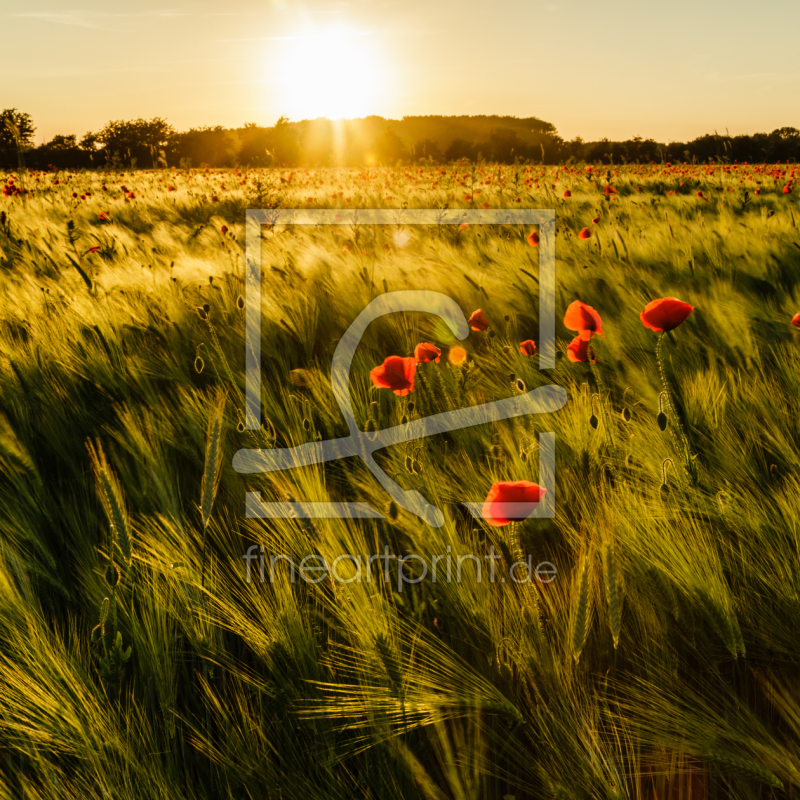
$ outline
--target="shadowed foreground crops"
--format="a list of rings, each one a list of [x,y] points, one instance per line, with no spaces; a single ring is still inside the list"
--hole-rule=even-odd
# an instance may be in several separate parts
[[[611,169],[464,166],[416,170],[37,173],[13,177],[0,201],[0,482],[0,798],[537,798],[783,798],[800,788],[800,334],[789,322],[800,307],[800,205],[787,167],[654,166]],[[281,447],[347,435],[328,381],[336,341],[368,302],[382,292],[410,288],[445,292],[469,315],[482,308],[490,328],[469,335],[466,362],[451,364],[447,328],[424,314],[397,314],[372,324],[353,362],[351,396],[360,425],[382,427],[556,382],[571,397],[562,411],[464,430],[391,449],[378,457],[387,473],[446,511],[446,524],[437,530],[396,509],[363,464],[355,459],[264,476],[239,476],[230,465],[239,447]],[[543,373],[519,343],[538,339],[538,251],[516,227],[264,229],[263,430],[242,430],[245,356],[243,226],[246,207],[396,208],[556,207],[558,366]],[[254,560],[249,584],[243,555],[252,546],[289,557],[393,554],[499,554],[498,575],[521,557],[556,565],[551,584],[491,581],[466,562],[460,580],[399,584],[377,564],[359,580],[290,581],[286,562],[263,584]],[[538,480],[537,431],[556,431],[556,518],[492,526],[471,518],[459,503],[484,500],[494,481]],[[272,500],[362,500],[385,514],[384,520],[247,520],[245,490]],[[649,300],[675,296],[695,309],[661,344],[664,372],[697,471],[688,470],[675,420],[660,430],[656,335],[638,317]],[[410,356],[421,341],[442,349],[441,361],[419,364],[414,392],[403,398],[371,386],[369,372],[389,355]],[[591,338],[598,370],[564,356],[574,335],[561,321],[576,298],[598,311],[605,335]]]

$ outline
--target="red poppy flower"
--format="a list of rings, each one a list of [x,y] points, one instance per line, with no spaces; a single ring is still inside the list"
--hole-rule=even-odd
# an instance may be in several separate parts
[[[800,313],[798,313],[792,318],[791,323],[796,328],[800,329]]]
[[[531,246],[538,246],[540,239],[539,235],[536,231],[532,231],[527,238],[527,243]]]
[[[600,220],[600,218],[598,217],[596,217],[592,219],[592,223],[595,224],[599,224]]]
[[[224,236],[227,234],[228,230],[227,226],[223,224],[220,229],[222,235]]]
[[[438,364],[440,360],[441,350],[430,343],[421,343],[416,345],[414,352],[414,356],[417,364],[422,363],[433,361]]]
[[[99,251],[100,247],[98,246],[91,246],[87,251],[87,255],[95,253]]]
[[[587,228],[582,228],[578,234],[578,238],[582,240],[588,240],[591,236],[591,231]]]
[[[533,482],[523,481],[513,482],[497,482],[493,484],[482,507],[482,516],[491,525],[497,527],[505,525],[511,522],[524,520],[533,513],[547,491]]]
[[[536,349],[535,342],[529,339],[520,343],[520,352],[527,356],[532,356],[536,353]]]
[[[587,340],[596,333],[603,336],[602,321],[596,310],[576,299],[568,308],[565,314],[564,320],[564,324],[567,329],[578,332],[580,338]]]
[[[673,297],[654,300],[646,305],[640,316],[642,323],[648,328],[656,332],[671,331],[677,327],[690,315],[694,308],[690,305]]]
[[[415,359],[410,357],[406,358],[398,356],[389,356],[384,360],[383,364],[371,370],[370,375],[373,384],[378,388],[390,388],[397,396],[404,396],[413,390],[416,366]]]
[[[570,361],[578,363],[587,361],[589,352],[589,340],[577,335],[567,347],[567,356]],[[593,363],[596,363],[593,350],[591,353]]]
[[[476,309],[469,318],[468,323],[473,331],[486,331],[489,327],[489,323],[482,309]]]
[[[566,190],[564,193],[564,198],[569,198],[573,195],[572,194],[570,190]]]

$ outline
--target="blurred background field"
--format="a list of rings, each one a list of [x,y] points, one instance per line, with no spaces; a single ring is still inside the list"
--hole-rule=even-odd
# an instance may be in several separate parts
[[[660,163],[595,167],[429,163],[392,169],[185,169],[6,172],[0,204],[0,790],[6,798],[161,798],[789,798],[800,788],[800,461],[800,333],[790,323],[800,308],[800,218],[796,166]],[[371,299],[399,288],[445,292],[469,315],[482,308],[490,327],[456,343],[433,317],[397,314],[370,325],[353,362],[350,393],[359,425],[383,427],[554,383],[567,389],[569,403],[557,413],[453,432],[382,452],[379,463],[404,488],[417,490],[446,513],[438,530],[395,508],[363,464],[353,459],[263,477],[236,474],[230,459],[242,447],[285,447],[347,434],[330,386],[330,361],[338,339]],[[246,208],[446,208],[555,208],[558,362],[546,372],[519,345],[538,338],[538,248],[515,226],[352,226],[299,231],[279,225],[263,229],[262,431],[244,431],[244,216]],[[467,566],[461,583],[424,581],[401,588],[375,568],[370,581],[271,582],[247,581],[244,555],[252,545],[296,559],[345,553],[486,554],[493,545],[505,566],[528,555],[557,567],[552,584],[488,583]],[[495,481],[538,481],[538,431],[556,433],[556,518],[493,527],[473,518],[458,504],[482,501]],[[662,341],[663,368],[696,464],[696,477],[687,472],[675,422],[660,430],[657,336],[638,317],[648,301],[678,297],[695,311]],[[385,515],[381,520],[247,520],[245,491],[270,500],[362,500]],[[421,341],[442,349],[442,361],[418,365],[415,391],[404,398],[373,387],[368,373],[390,355],[410,356]],[[598,369],[568,359],[564,312],[575,299],[597,309],[605,334],[592,339]],[[462,364],[446,358],[457,343],[468,351]]]

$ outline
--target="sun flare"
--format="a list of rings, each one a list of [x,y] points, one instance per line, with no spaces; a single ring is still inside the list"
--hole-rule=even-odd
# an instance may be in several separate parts
[[[370,35],[342,28],[310,32],[286,39],[278,76],[279,95],[284,114],[294,120],[322,117],[333,119],[362,117],[376,112],[380,89],[384,81],[384,72],[381,58]]]

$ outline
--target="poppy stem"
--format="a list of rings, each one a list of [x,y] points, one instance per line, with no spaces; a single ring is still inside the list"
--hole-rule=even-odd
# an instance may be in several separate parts
[[[662,342],[666,332],[662,331],[658,338],[656,353],[656,357],[663,390],[663,394],[666,398],[666,407],[674,427],[671,431],[676,450],[682,451],[685,471],[693,486],[697,481],[697,472],[691,453],[688,439],[674,407],[661,353]],[[679,443],[675,430],[681,435]]]
[[[603,420],[603,424],[612,457],[615,461],[617,457],[615,444],[608,417],[605,398],[605,389],[600,376],[599,370],[594,362],[591,346],[587,354],[590,367],[595,380],[598,391],[599,403]]]

